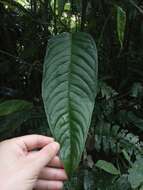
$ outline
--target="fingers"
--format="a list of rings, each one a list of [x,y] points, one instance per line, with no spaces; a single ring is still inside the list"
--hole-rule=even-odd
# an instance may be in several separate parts
[[[56,156],[49,162],[48,166],[53,167],[60,168],[64,168],[64,167],[58,156]]]
[[[67,176],[64,170],[65,169],[60,169],[54,168],[46,167],[44,168],[43,168],[39,176],[39,179],[46,180],[50,180],[63,181],[67,180]]]
[[[55,156],[48,164],[47,166],[56,168],[60,168],[64,169],[64,166],[60,160],[58,156]],[[28,153],[29,158],[30,157],[34,157],[37,152],[38,151],[32,151]]]
[[[63,188],[63,182],[59,181],[49,181],[43,180],[39,180],[36,182],[35,189],[38,190],[62,190]]]
[[[28,151],[39,148],[41,148],[54,141],[54,139],[52,138],[40,135],[26,135],[28,136],[19,137],[14,139],[16,143],[24,149],[26,149]]]
[[[57,154],[59,150],[60,146],[57,142],[53,142],[49,144],[39,151],[35,153],[35,156],[34,154],[33,159],[38,168],[41,169],[47,165],[48,165],[48,164]]]

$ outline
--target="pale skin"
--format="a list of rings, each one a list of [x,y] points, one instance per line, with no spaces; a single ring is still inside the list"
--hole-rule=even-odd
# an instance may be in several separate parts
[[[61,146],[51,138],[39,135],[29,135],[25,136],[16,138],[4,141],[0,143],[0,189],[5,190],[61,190],[63,187],[63,181],[67,180],[67,176],[63,168],[63,166],[58,156],[57,155]],[[40,151],[32,151],[37,149]]]

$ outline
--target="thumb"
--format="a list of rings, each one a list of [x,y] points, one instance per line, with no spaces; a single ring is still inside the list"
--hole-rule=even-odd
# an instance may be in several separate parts
[[[58,144],[57,142],[53,142],[47,145],[39,151],[36,154],[35,152],[34,161],[36,165],[37,169],[41,169],[47,165],[57,154],[60,148],[59,142]]]

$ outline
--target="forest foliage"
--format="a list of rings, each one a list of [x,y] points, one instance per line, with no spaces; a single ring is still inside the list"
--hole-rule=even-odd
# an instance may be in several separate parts
[[[42,85],[43,65],[48,41],[55,36],[65,32],[70,33],[81,32],[85,32],[91,35],[96,44],[98,53],[98,86],[96,90],[97,96],[95,102],[92,120],[85,147],[80,164],[78,168],[69,181],[65,185],[65,190],[133,190],[143,190],[143,104],[143,5],[142,0],[82,0],[14,0],[0,0],[0,140],[21,135],[35,133],[47,135],[51,135],[45,112],[41,94]]]

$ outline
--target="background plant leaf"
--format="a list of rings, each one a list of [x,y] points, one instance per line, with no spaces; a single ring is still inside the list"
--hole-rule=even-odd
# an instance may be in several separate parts
[[[98,160],[100,161],[96,161],[98,162],[94,165],[97,167],[100,169],[101,169],[111,174],[115,175],[119,175],[120,173],[120,172],[112,163],[102,160]]]
[[[30,109],[33,107],[32,103],[24,100],[6,100],[8,101],[4,101],[0,103],[0,116],[4,116],[15,112],[18,112],[23,110]]]
[[[118,38],[121,45],[122,48],[123,46],[124,37],[125,33],[126,21],[126,12],[119,6],[117,6],[117,28]]]
[[[129,169],[129,174],[128,179],[133,189],[140,187],[143,182],[143,158],[139,158],[141,159],[136,160],[132,167],[132,168]]]
[[[66,0],[58,0],[58,12],[59,16],[61,16],[64,10],[64,5],[65,7]]]

